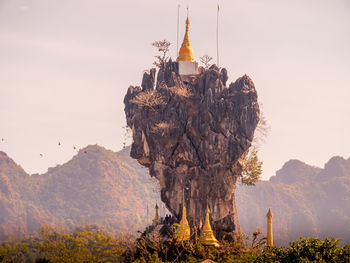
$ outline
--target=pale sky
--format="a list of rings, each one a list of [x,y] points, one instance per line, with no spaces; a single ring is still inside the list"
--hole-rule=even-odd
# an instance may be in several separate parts
[[[217,1],[133,0],[124,1],[108,0],[0,0],[0,150],[4,151],[29,173],[43,173],[49,167],[66,162],[75,154],[72,146],[81,147],[96,143],[114,151],[120,150],[123,145],[125,120],[123,98],[129,85],[140,85],[143,71],[150,68],[157,52],[150,44],[156,40],[166,39],[173,43],[171,47],[171,56],[176,59],[176,21],[177,5],[181,4],[180,29],[180,44],[183,37],[187,4],[190,9],[190,37],[196,60],[203,54],[210,54],[216,61],[216,43],[215,38]],[[322,167],[329,158],[335,155],[350,158],[350,0],[221,0],[220,5],[220,65],[227,68],[231,82],[244,74],[249,75],[254,82],[267,120],[271,127],[271,131],[259,154],[264,163],[263,179],[270,178],[288,159],[299,159],[309,164]]]

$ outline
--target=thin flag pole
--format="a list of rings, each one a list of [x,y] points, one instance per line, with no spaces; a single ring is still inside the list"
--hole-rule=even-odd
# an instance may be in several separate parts
[[[217,29],[216,36],[217,44],[216,42],[217,46],[217,65],[219,68],[219,14],[220,8],[218,3],[217,6]]]
[[[177,9],[177,47],[176,45],[177,50],[176,53],[178,57],[179,55],[179,47],[178,49],[179,41],[179,16],[180,4],[178,4]]]

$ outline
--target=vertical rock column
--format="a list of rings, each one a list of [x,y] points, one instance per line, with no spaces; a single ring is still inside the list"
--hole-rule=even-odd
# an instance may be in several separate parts
[[[154,71],[144,74],[141,87],[129,87],[124,99],[127,123],[133,134],[133,142],[131,152],[131,157],[137,159],[139,163],[149,168],[150,175],[158,179],[161,190],[161,199],[175,216],[181,218],[182,198],[184,193],[188,220],[192,229],[197,228],[204,222],[207,204],[211,212],[210,221],[218,239],[231,234],[234,230],[234,218],[233,199],[236,181],[242,169],[239,161],[249,149],[254,135],[254,131],[259,120],[259,110],[256,91],[252,80],[246,75],[238,79],[227,87],[226,82],[228,78],[226,69],[219,70],[215,65],[195,77],[188,83],[184,83],[178,75],[178,66],[176,62],[170,62],[157,74],[157,83],[154,83],[155,76]]]

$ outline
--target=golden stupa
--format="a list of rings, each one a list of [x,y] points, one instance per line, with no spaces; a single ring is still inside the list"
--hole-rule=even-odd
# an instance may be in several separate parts
[[[186,24],[186,30],[183,42],[181,47],[179,51],[179,55],[177,59],[177,61],[192,62],[194,62],[193,51],[193,50],[190,43],[189,36],[189,19],[187,15]]]
[[[220,246],[218,241],[215,237],[212,229],[210,224],[209,217],[210,211],[208,206],[207,205],[206,211],[206,215],[205,222],[202,229],[201,234],[200,232],[199,242],[204,245],[219,247]]]
[[[186,212],[186,207],[185,200],[183,197],[183,202],[182,217],[180,222],[176,229],[176,235],[178,239],[186,241],[190,240],[190,227],[187,219]]]

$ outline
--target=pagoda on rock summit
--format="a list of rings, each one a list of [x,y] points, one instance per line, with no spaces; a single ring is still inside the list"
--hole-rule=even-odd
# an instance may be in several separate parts
[[[198,63],[194,61],[193,52],[192,46],[191,46],[189,38],[189,19],[187,15],[186,24],[186,29],[183,42],[179,51],[179,55],[177,59],[179,66],[179,74],[183,80],[184,79],[194,75],[198,75],[199,74],[198,69]]]

